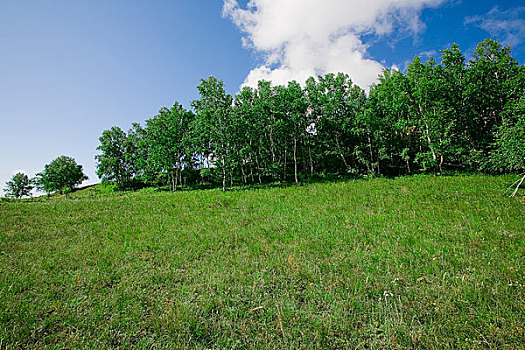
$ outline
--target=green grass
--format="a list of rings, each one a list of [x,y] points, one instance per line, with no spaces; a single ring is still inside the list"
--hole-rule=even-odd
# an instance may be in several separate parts
[[[509,198],[501,194],[514,177],[465,176],[443,177],[422,176],[393,179],[365,180],[227,192],[208,190],[173,193],[144,190],[137,192],[114,193],[98,185],[66,197],[0,204],[0,348],[182,348],[275,348],[286,349],[313,348],[412,348],[416,349],[477,348],[525,348],[525,207],[522,198]]]

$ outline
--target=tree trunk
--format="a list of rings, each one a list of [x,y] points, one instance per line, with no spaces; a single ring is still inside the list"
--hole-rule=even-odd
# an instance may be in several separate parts
[[[283,182],[287,181],[286,180],[286,176],[287,160],[287,152],[285,148],[284,155],[284,159],[283,176]]]
[[[373,151],[371,141],[370,134],[368,134],[368,140],[369,150],[370,160],[370,164],[367,164],[368,169],[373,171]],[[372,169],[371,167],[372,165]]]
[[[429,126],[427,122],[426,121],[426,117],[423,111],[421,104],[419,104],[419,109],[423,120],[425,124],[426,138],[428,143],[429,149],[430,149],[432,154],[433,159],[437,164],[437,156],[435,152],[433,145],[432,147],[432,142],[430,136]]]
[[[271,146],[270,144],[270,149],[272,156],[272,162],[275,162],[274,144],[273,135],[272,128],[270,131],[270,140]]]
[[[253,172],[253,160],[252,158],[253,156],[251,151],[249,153],[249,166],[250,176],[252,184],[255,183]],[[253,141],[252,138],[250,138],[249,145],[250,150],[254,150],[253,149],[252,145]]]
[[[309,152],[310,168],[310,173],[312,176],[314,172],[314,168],[312,155],[311,151],[311,147],[309,144]]]
[[[242,162],[241,162],[240,166],[242,179],[243,179],[243,184],[245,185],[247,184],[247,180]]]
[[[345,166],[345,171],[348,172],[349,168],[348,164],[344,156],[342,148],[340,145],[339,139],[336,135],[336,143],[342,160]]]
[[[255,183],[253,172],[253,166],[251,156],[250,158],[250,176],[252,185],[254,183]]]
[[[294,163],[294,179],[297,184],[298,182],[298,176],[297,159],[297,155],[296,157],[297,149],[297,141],[295,137],[294,139],[294,149],[293,153]]]
[[[225,161],[223,157],[222,162],[222,174],[223,172],[222,181],[222,189],[224,193],[226,190],[226,174]]]
[[[257,172],[259,184],[262,184],[262,181],[260,171],[261,168],[260,167],[259,159],[256,152],[255,156],[257,168]]]

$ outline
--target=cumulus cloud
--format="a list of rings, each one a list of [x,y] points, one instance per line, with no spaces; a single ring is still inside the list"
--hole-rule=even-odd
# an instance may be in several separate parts
[[[502,41],[504,45],[516,46],[522,43],[525,39],[525,7],[518,7],[504,11],[500,10],[499,6],[496,6],[485,15],[479,16],[467,17],[465,20],[465,24],[473,24],[481,28],[486,31],[492,36]]]
[[[223,15],[231,19],[244,34],[243,43],[246,47],[264,55],[264,63],[250,72],[243,85],[255,86],[259,80],[269,80],[277,84],[284,84],[292,79],[302,82],[309,77],[321,74],[343,72],[347,72],[355,83],[366,89],[376,81],[383,68],[382,64],[366,56],[368,47],[361,37],[365,35],[380,36],[390,34],[394,31],[409,31],[417,34],[425,28],[418,15],[424,7],[435,7],[448,0],[251,0],[244,8],[235,0],[224,0]]]

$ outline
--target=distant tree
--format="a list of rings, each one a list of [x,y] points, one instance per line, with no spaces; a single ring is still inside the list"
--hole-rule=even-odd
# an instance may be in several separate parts
[[[134,167],[130,159],[130,154],[135,152],[133,144],[122,129],[114,126],[111,129],[103,131],[102,135],[99,139],[101,145],[96,148],[103,153],[94,157],[98,162],[97,164],[97,175],[104,181],[115,181],[119,188],[123,187],[134,175]]]
[[[417,117],[411,113],[410,86],[406,75],[398,71],[386,69],[379,78],[379,83],[371,87],[364,118],[359,122],[361,129],[360,133],[365,142],[360,146],[358,160],[366,166],[368,174],[397,174],[405,172],[410,173],[414,171],[414,160],[423,148],[421,141],[421,133],[417,126],[418,122]]]
[[[16,198],[21,198],[24,196],[28,196],[33,188],[33,181],[29,179],[28,175],[19,172],[12,177],[11,181],[6,182],[6,192],[7,196],[10,196]]]
[[[478,45],[474,53],[473,59],[469,61],[466,76],[465,104],[469,110],[469,122],[466,126],[470,140],[471,155],[470,161],[475,169],[485,162],[491,149],[491,145],[495,141],[496,129],[503,123],[504,111],[508,103],[517,99],[523,94],[525,85],[519,74],[520,69],[517,62],[511,55],[511,48],[503,46],[494,40],[487,39]]]
[[[161,174],[165,175],[167,184],[171,190],[176,190],[179,183],[182,185],[182,171],[188,164],[191,157],[187,151],[187,142],[189,126],[194,117],[193,113],[184,109],[181,104],[175,103],[171,110],[165,107],[160,110],[158,115],[146,121],[146,127],[143,142],[146,147],[146,170],[148,173]]]
[[[465,97],[469,88],[466,82],[467,68],[464,56],[460,50],[458,44],[453,44],[450,49],[441,50],[441,65],[435,67],[435,77],[437,81],[436,85],[438,86],[436,96],[439,109],[439,114],[438,119],[440,120],[439,149],[442,153],[444,157],[444,161],[443,166],[455,169],[463,169],[468,162],[471,148],[475,145],[472,144],[469,132],[471,124],[474,119],[471,112],[471,108],[467,102]]]
[[[140,177],[144,171],[141,167],[141,161],[146,157],[143,153],[144,149],[141,148],[141,144],[143,140],[145,132],[144,128],[138,123],[133,123],[132,128],[128,130],[125,150],[126,150],[126,154],[125,158],[130,170],[134,177]]]
[[[408,94],[409,104],[409,113],[416,121],[415,125],[421,142],[422,148],[417,154],[415,159],[423,171],[427,171],[432,170],[442,172],[442,165],[446,157],[446,150],[451,148],[450,144],[453,140],[449,137],[451,134],[450,130],[454,123],[446,119],[447,115],[443,110],[443,104],[440,98],[439,90],[440,86],[438,76],[435,74],[439,67],[435,65],[435,60],[431,58],[427,62],[423,63],[417,55],[407,69],[406,79],[408,88],[404,90]]]
[[[496,136],[496,140],[494,144],[495,148],[490,154],[490,158],[488,163],[492,170],[499,172],[519,172],[521,177],[512,185],[509,188],[515,187],[511,197],[515,196],[525,180],[525,94],[515,104],[510,106],[508,113],[504,117],[502,125],[497,129]]]
[[[78,165],[73,158],[65,156],[60,156],[52,161],[50,164],[46,164],[43,172],[37,174],[37,187],[48,193],[57,192],[61,194],[65,191],[72,190],[78,185],[89,178],[83,173],[82,165]]]
[[[525,96],[522,96],[518,102],[510,108],[509,112],[505,117],[501,126],[497,129],[496,136],[496,140],[494,144],[495,148],[490,155],[490,164],[493,170],[500,172],[525,172]]]
[[[234,134],[232,131],[231,118],[233,97],[225,92],[223,81],[211,76],[207,80],[203,79],[198,87],[201,98],[192,102],[192,106],[196,112],[195,122],[193,123],[194,143],[198,146],[196,151],[206,156],[210,156],[216,159],[214,166],[221,174],[223,191],[226,191],[226,184],[227,174],[231,174],[235,157],[232,147]]]
[[[255,93],[253,104],[253,111],[256,116],[257,130],[259,137],[257,148],[258,154],[256,161],[258,165],[259,171],[264,177],[274,180],[279,180],[279,171],[280,163],[279,156],[282,152],[279,151],[279,138],[277,135],[276,126],[278,123],[278,115],[276,112],[276,102],[275,89],[271,87],[271,82],[267,81],[259,81],[257,89]]]
[[[249,182],[254,183],[256,175],[260,184],[262,181],[259,165],[260,155],[259,145],[261,137],[260,129],[262,129],[261,125],[261,119],[255,113],[254,107],[255,95],[255,90],[250,87],[244,87],[235,97],[235,101],[234,110],[232,114],[233,123],[235,126],[234,130],[235,136],[234,135],[235,148],[239,150],[236,154],[236,162],[240,170],[243,183],[245,184]]]
[[[337,74],[329,74],[318,77],[318,83],[310,80],[307,87],[310,91],[312,102],[312,110],[317,117],[316,125],[318,143],[320,147],[321,165],[330,172],[351,173],[357,171],[355,155],[358,146],[357,133],[357,118],[361,115],[366,99],[364,91],[352,83],[351,78],[346,74],[341,73]]]
[[[283,181],[287,181],[286,174],[288,161],[293,162],[294,181],[299,183],[298,172],[301,164],[301,157],[307,129],[307,112],[308,104],[305,93],[297,82],[292,81],[286,86],[279,86],[274,89],[275,103],[275,111],[279,116],[278,121],[274,127],[280,136],[283,150]],[[291,158],[289,161],[286,156]]]

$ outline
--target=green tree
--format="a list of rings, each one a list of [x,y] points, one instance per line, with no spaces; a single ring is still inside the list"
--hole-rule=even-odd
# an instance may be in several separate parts
[[[101,145],[96,148],[103,153],[94,157],[98,162],[97,164],[97,175],[104,181],[115,181],[118,187],[121,188],[128,183],[134,174],[134,166],[130,159],[130,155],[135,152],[133,145],[124,131],[120,128],[115,126],[110,129],[103,131],[102,135],[99,139]]]
[[[254,113],[257,117],[258,121],[257,133],[259,134],[259,139],[258,150],[259,156],[256,160],[263,177],[273,180],[279,179],[279,145],[279,141],[276,126],[278,122],[275,104],[275,89],[273,89],[270,82],[266,81],[259,81],[253,104]]]
[[[52,161],[50,164],[46,164],[43,172],[37,174],[37,187],[47,193],[59,192],[61,195],[65,191],[71,191],[78,185],[89,178],[83,173],[83,169],[82,165],[77,164],[73,158],[66,156],[60,156]]]
[[[281,148],[282,160],[281,164],[283,171],[283,181],[287,181],[287,169],[288,165],[292,160],[294,171],[294,182],[299,182],[298,177],[299,169],[302,163],[302,150],[305,139],[307,124],[307,108],[308,106],[306,96],[300,85],[295,81],[290,81],[287,86],[277,86],[274,90],[274,96],[275,102],[274,106],[277,117],[275,124],[275,130],[279,138]]]
[[[131,129],[127,132],[126,153],[126,161],[131,167],[134,174],[134,178],[143,181],[147,180],[147,176],[145,176],[147,165],[147,144],[145,141],[146,129],[141,126],[140,123],[133,123]]]
[[[467,128],[469,134],[471,153],[469,161],[476,170],[485,163],[495,139],[496,131],[503,121],[503,112],[507,104],[518,99],[524,92],[525,82],[520,78],[518,62],[511,56],[511,48],[503,46],[494,40],[487,39],[478,45],[474,53],[474,58],[469,62],[466,73],[467,86],[464,94],[470,122]]]
[[[440,66],[436,66],[433,58],[424,63],[416,56],[413,61],[408,67],[406,76],[408,84],[408,94],[410,102],[410,112],[416,122],[417,128],[424,148],[416,155],[416,160],[424,171],[433,170],[442,171],[442,165],[445,159],[446,150],[450,147],[449,143],[452,141],[449,130],[454,123],[447,119],[447,114],[443,112],[443,104],[440,98],[440,86],[436,75],[436,71],[440,70]]]
[[[468,160],[470,150],[472,146],[469,133],[472,118],[465,98],[467,89],[466,75],[467,75],[465,59],[457,44],[453,44],[450,49],[441,50],[441,65],[436,67],[437,90],[437,96],[440,101],[439,107],[442,115],[443,124],[440,129],[445,131],[442,137],[443,142],[441,149],[444,155],[444,161],[443,165],[452,169],[460,169],[464,167]]]
[[[254,105],[256,96],[256,91],[250,87],[244,87],[235,97],[234,107],[232,115],[234,126],[236,149],[238,149],[236,162],[238,163],[243,183],[251,182],[252,184],[256,182],[255,175],[258,179],[258,183],[262,182],[260,165],[260,151],[259,147],[261,138],[260,128],[261,130],[262,120],[255,113]]]
[[[410,97],[410,88],[407,76],[397,70],[385,70],[379,78],[379,83],[371,88],[367,102],[365,114],[359,121],[359,132],[364,140],[358,148],[359,161],[365,165],[369,174],[396,174],[403,173],[405,169],[409,173],[415,171],[411,165],[418,152],[422,149],[420,142],[420,132],[418,128],[417,119],[410,111],[411,102]]]
[[[498,172],[525,172],[525,96],[522,96],[519,101],[515,104],[504,118],[501,126],[499,126],[495,136],[496,140],[494,144],[495,148],[490,155],[490,162],[492,169]]]
[[[176,190],[179,183],[182,183],[182,168],[190,162],[191,154],[188,150],[187,143],[189,127],[194,118],[193,113],[184,109],[180,104],[176,103],[171,109],[166,108],[162,108],[157,116],[146,121],[146,128],[143,141],[146,145],[147,153],[146,163],[148,172],[152,173],[165,175],[168,186],[172,190]]]
[[[228,173],[232,179],[233,163],[235,156],[233,146],[233,134],[231,128],[232,96],[225,92],[223,82],[212,76],[206,80],[201,78],[201,84],[197,87],[202,98],[191,103],[196,113],[196,119],[193,125],[193,142],[196,147],[196,152],[210,161],[208,166],[219,171],[222,182],[222,190],[226,191],[226,182]]]
[[[28,175],[19,172],[14,175],[10,181],[6,182],[6,195],[9,196],[20,199],[24,196],[28,196],[33,188],[33,181],[29,179]]]
[[[356,152],[359,142],[357,132],[357,119],[363,111],[366,98],[363,90],[353,84],[350,78],[347,74],[340,73],[336,74],[329,74],[319,77],[319,81],[318,88],[321,94],[320,101],[320,108],[316,108],[321,117],[316,124],[317,135],[322,151],[324,166],[332,172],[345,174],[357,172]]]

